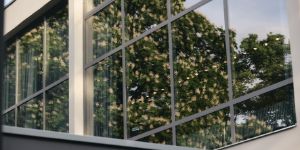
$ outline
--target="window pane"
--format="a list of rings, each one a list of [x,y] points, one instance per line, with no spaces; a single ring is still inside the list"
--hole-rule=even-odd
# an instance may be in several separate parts
[[[85,0],[86,6],[86,11],[90,11],[91,10],[100,4],[101,4],[106,1],[109,1],[107,0]]]
[[[177,135],[177,145],[180,146],[196,147],[202,149],[213,149],[221,147],[230,144],[231,133],[230,128],[230,124],[229,109],[225,109],[220,111],[219,111],[191,121],[184,124],[176,127]]]
[[[176,105],[176,118],[179,119],[205,110],[206,109],[228,101],[227,87],[228,83],[227,78],[227,68],[224,29],[223,1],[218,0],[209,3],[185,15],[172,23],[172,28],[174,59],[174,70]],[[216,14],[220,15],[218,18]]]
[[[137,141],[149,142],[150,143],[165,144],[172,145],[172,131],[171,129],[167,129],[169,130],[162,131],[158,133],[153,134],[147,137],[143,138]]]
[[[96,136],[100,136],[118,138],[123,138],[123,96],[122,91],[123,93],[122,82],[122,63],[121,52],[118,52],[105,59],[95,66],[90,69],[93,73],[94,105],[94,133]]]
[[[53,15],[51,17],[47,18],[47,23],[48,25],[46,31],[47,29],[47,60],[46,65],[47,63],[46,74],[46,83],[49,84],[57,80],[63,76],[67,74],[68,70],[68,10],[69,9],[65,8],[61,10],[60,10]]]
[[[121,45],[122,41],[121,36],[122,38],[121,17],[121,7],[120,0],[117,0],[90,18],[87,22],[88,26],[87,30],[92,30],[87,32],[87,39],[88,44],[87,50],[88,48],[87,60],[88,62],[116,48]]]
[[[167,29],[164,27],[158,31],[153,33],[130,46],[126,50],[127,70],[127,74],[128,108],[128,117],[129,137],[131,137],[144,132],[169,123],[171,118],[170,105],[170,99],[171,95],[170,90],[170,86],[168,46],[168,38]]]
[[[39,25],[23,35],[20,39],[19,46],[19,51],[20,61],[18,65],[19,69],[19,89],[20,99],[23,99],[34,93],[42,88],[43,66],[43,26]]]
[[[16,82],[16,56],[15,52],[16,48],[16,44],[14,42],[6,47],[5,52],[3,64],[3,69],[1,70],[2,76],[2,82],[1,91],[2,109],[4,110],[15,104],[16,88],[15,90]]]
[[[20,127],[31,128],[38,129],[42,129],[43,127],[43,110],[42,95],[39,96],[27,102],[19,107],[18,106],[17,126]]]
[[[69,112],[69,101],[68,103],[69,98],[68,85],[69,81],[64,81],[64,82],[57,86],[47,91],[46,92],[46,103],[45,108],[46,126],[46,130],[58,131],[59,132],[68,132]]]
[[[172,0],[172,14],[175,15],[176,15],[181,12],[200,2],[203,0]],[[215,10],[210,11],[212,12]],[[218,0],[220,1],[222,0]]]
[[[11,126],[15,126],[15,110],[13,110],[8,112],[1,117],[3,117],[2,120],[3,125]]]
[[[250,138],[263,134],[281,129],[282,128],[290,126],[296,124],[295,112],[294,105],[294,100],[293,85],[289,85],[250,99],[245,102],[238,104],[233,108],[235,108],[236,132],[236,137],[238,141],[244,140]]]
[[[125,0],[125,23],[126,35],[126,39],[129,40],[154,27],[159,24],[163,21],[167,19],[167,10],[166,3],[167,5],[167,0],[158,0],[152,1],[154,0],[148,1],[139,1]]]
[[[290,39],[289,35],[285,1],[281,0],[238,0],[240,1],[233,0],[229,0],[229,12],[231,35],[234,38],[231,42],[233,57],[233,70],[234,96],[237,97],[242,95],[262,88],[286,79],[292,76],[291,58],[289,40]]]

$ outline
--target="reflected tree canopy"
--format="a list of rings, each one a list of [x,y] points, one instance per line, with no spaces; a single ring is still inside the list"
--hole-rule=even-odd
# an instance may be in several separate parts
[[[128,137],[132,137],[167,124],[171,123],[171,113],[170,64],[168,31],[172,35],[174,78],[176,119],[178,120],[229,101],[228,86],[228,78],[224,20],[215,21],[210,14],[200,9],[211,4],[205,10],[219,6],[222,10],[219,16],[223,16],[223,1],[213,1],[190,12],[171,23],[171,31],[163,27],[144,37],[125,48],[126,60],[125,68],[126,74]],[[264,39],[255,33],[251,33],[239,40],[236,34],[240,33],[233,28],[229,30],[230,49],[232,54],[233,91],[235,98],[291,77],[290,48],[285,35],[278,33],[268,33]],[[112,121],[122,118],[122,80],[120,58],[110,58],[99,63],[96,68],[103,68],[94,72],[94,114],[94,122],[97,127],[95,133],[100,136],[116,137],[121,138],[123,131],[122,121]],[[210,149],[219,147],[229,144],[231,139],[229,117],[226,109],[177,126],[177,145],[189,146]],[[236,114],[236,123],[238,123],[238,116],[246,116],[251,112],[252,116],[257,114],[251,106],[264,108],[264,113],[270,113],[281,114],[282,117],[271,117],[267,119],[263,117],[256,116],[252,123],[264,126],[264,132],[256,132],[257,128],[245,127],[245,125],[237,125],[237,139],[244,139],[250,136],[250,132],[254,132],[258,135],[278,129],[268,123],[284,120],[283,116],[290,119],[284,121],[288,126],[294,123],[293,116],[286,113],[274,112],[292,107],[293,97],[286,97],[293,94],[291,90],[274,93],[272,96],[261,96],[254,100],[249,100],[249,104],[240,104],[235,106]],[[167,1],[125,1],[125,41],[135,38],[167,19]],[[120,15],[120,1],[117,0],[92,17],[94,21],[92,26],[97,28],[97,36],[102,38],[93,38],[93,49],[104,49],[102,55],[120,45],[122,32],[119,28]],[[170,144],[172,137],[171,131],[167,130],[141,139],[141,141]],[[185,0],[174,0],[172,4],[172,14],[176,15],[185,10]],[[269,100],[277,97],[282,100],[285,105],[275,105]],[[293,114],[294,109],[290,109],[289,113]],[[117,59],[117,63],[110,59]],[[104,19],[111,15],[110,19]],[[110,67],[104,68],[105,64]],[[110,89],[114,93],[109,93]],[[244,133],[249,131],[249,135]],[[111,66],[118,66],[117,68]]]

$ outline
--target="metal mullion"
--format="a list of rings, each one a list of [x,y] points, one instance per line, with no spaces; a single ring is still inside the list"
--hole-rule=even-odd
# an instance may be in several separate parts
[[[173,56],[173,47],[172,34],[172,30],[171,23],[172,22],[168,21],[168,34],[169,52],[169,56],[170,74],[170,79],[171,97],[171,117],[172,123],[172,145],[176,145],[176,128],[174,124],[173,124],[176,120],[175,115],[175,97],[174,74]],[[171,11],[171,6],[172,1],[171,0],[167,0],[167,8],[168,19],[169,21],[172,16]]]
[[[204,116],[220,110],[226,108],[227,108],[236,104],[239,103],[246,101],[252,98],[263,94],[282,87],[287,85],[293,83],[293,79],[292,78],[288,78],[290,79],[287,79],[269,86],[256,91],[245,95],[227,102],[218,105],[210,108],[204,111],[188,116],[174,122],[174,123],[159,127],[149,131],[143,133],[133,137],[129,139],[132,140],[137,140],[145,137],[159,132],[167,129],[172,127],[174,125],[176,126],[193,120]]]
[[[233,99],[233,89],[232,68],[231,50],[230,46],[229,23],[228,4],[228,0],[224,0],[223,3],[224,7],[224,11],[225,29],[225,43],[226,49],[227,63],[227,67],[228,85],[228,93],[229,101],[232,101]],[[234,143],[236,142],[235,129],[234,109],[233,105],[234,104],[230,105],[230,120],[231,138],[231,142]]]
[[[44,20],[44,25],[43,42],[43,90],[44,88],[43,93],[43,97],[42,101],[43,105],[43,129],[44,131],[46,127],[45,122],[46,124],[45,112],[46,114],[45,108],[46,110],[46,95],[45,91],[46,85],[47,69],[47,54],[48,56],[47,47],[47,22],[45,17]]]
[[[3,115],[13,110],[14,108],[15,110],[15,105],[12,105],[12,106],[6,109],[2,112],[2,116]]]
[[[114,2],[116,0],[108,0],[106,1],[92,9],[92,10],[88,12],[86,13],[88,14],[84,15],[84,19],[86,20],[91,17],[95,14],[98,13],[98,12],[106,7],[110,4]]]
[[[123,90],[122,88],[123,96],[123,134],[125,141],[128,137],[127,128],[127,94],[126,77],[126,58],[125,47],[122,47],[122,82]],[[121,0],[121,10],[122,26],[121,24],[122,30],[122,45],[124,45],[125,41],[125,4],[124,0]]]

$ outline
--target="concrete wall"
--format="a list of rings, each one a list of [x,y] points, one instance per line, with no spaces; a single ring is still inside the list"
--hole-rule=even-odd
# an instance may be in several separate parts
[[[16,27],[22,22],[37,11],[38,10],[48,3],[48,2],[52,0],[17,0],[5,9],[4,18],[5,16],[4,23],[4,34],[6,34]]]
[[[137,149],[131,148],[119,147],[101,144],[93,144],[87,143],[75,142],[60,140],[33,137],[29,136],[24,136],[9,134],[3,134],[2,141],[2,149],[5,150],[130,150],[139,150]]]

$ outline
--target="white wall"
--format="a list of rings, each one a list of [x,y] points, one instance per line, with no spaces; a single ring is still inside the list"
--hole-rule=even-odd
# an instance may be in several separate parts
[[[16,27],[23,21],[50,1],[51,0],[17,0],[5,9],[4,16],[4,35]]]
[[[295,100],[296,111],[297,121],[299,125],[300,119],[300,50],[300,0],[286,0],[288,9],[289,23],[290,33],[291,39],[291,43],[293,67],[293,78],[294,82]],[[277,133],[264,137],[251,141],[237,145],[236,146],[227,148],[226,150],[296,150],[300,149],[300,126],[281,132]]]

